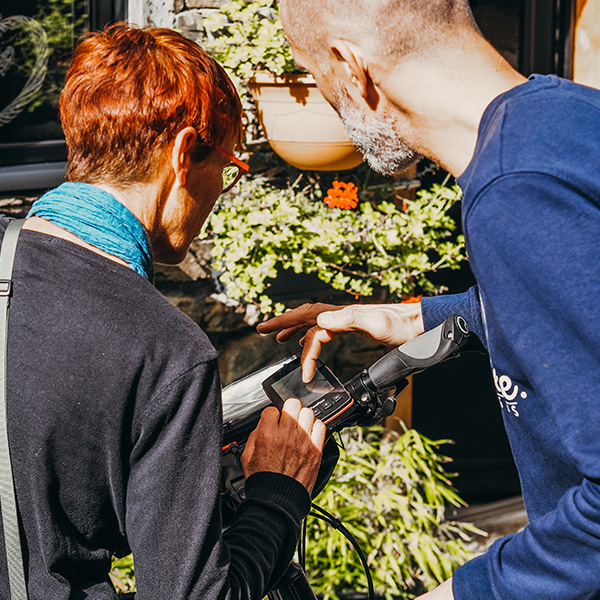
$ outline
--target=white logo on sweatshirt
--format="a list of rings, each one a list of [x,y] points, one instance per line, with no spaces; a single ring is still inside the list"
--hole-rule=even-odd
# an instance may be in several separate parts
[[[510,413],[517,417],[521,416],[518,410],[518,399],[527,399],[527,393],[524,391],[520,391],[518,385],[514,383],[510,377],[506,375],[498,375],[495,369],[493,369],[493,374],[496,391],[502,409],[506,409]]]

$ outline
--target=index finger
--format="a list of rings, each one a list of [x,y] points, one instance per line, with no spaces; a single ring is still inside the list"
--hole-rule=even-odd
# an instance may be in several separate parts
[[[301,358],[302,372],[302,382],[307,383],[313,379],[316,369],[317,360],[321,352],[322,346],[326,343],[330,342],[335,336],[335,334],[318,326],[315,326],[307,331],[302,343],[303,347]]]
[[[258,325],[257,329],[259,333],[265,334],[287,330],[293,330],[295,333],[303,327],[308,327],[316,324],[318,315],[322,312],[342,309],[344,307],[319,303],[311,304],[306,303],[297,308],[288,311],[278,316],[272,318]]]

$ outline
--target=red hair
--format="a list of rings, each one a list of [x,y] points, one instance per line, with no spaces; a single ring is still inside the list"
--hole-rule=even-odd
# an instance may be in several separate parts
[[[195,160],[204,160],[213,149],[227,139],[240,140],[242,110],[237,91],[222,67],[196,43],[170,29],[156,28],[140,29],[121,23],[109,27],[104,31],[87,35],[76,49],[59,102],[60,117],[68,148],[67,180],[94,183],[105,181],[127,183],[148,181],[152,176],[159,157],[180,130],[187,126],[193,127],[199,135],[194,155]]]

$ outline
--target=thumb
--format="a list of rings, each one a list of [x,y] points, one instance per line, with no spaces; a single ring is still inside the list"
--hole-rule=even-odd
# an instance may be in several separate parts
[[[332,331],[345,331],[358,329],[362,329],[358,315],[354,308],[350,306],[337,311],[329,311],[319,314],[317,318],[317,323],[322,329],[326,329]]]

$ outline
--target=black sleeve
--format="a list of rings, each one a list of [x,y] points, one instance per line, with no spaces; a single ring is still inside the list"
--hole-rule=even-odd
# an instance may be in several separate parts
[[[301,522],[310,508],[309,495],[303,486],[289,477],[272,473],[257,473],[247,480],[247,497],[225,535],[222,531],[220,497],[221,441],[222,422],[217,361],[198,365],[181,376],[157,396],[142,416],[136,432],[136,442],[130,459],[131,467],[127,493],[127,535],[134,557],[138,600],[165,598],[172,600],[259,599],[264,596],[276,571],[289,562],[295,549]]]

